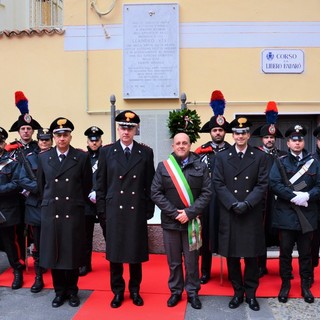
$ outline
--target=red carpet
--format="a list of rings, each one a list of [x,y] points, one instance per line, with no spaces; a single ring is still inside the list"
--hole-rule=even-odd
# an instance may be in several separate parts
[[[176,308],[167,308],[166,302],[170,294],[167,282],[169,272],[165,255],[150,255],[150,261],[143,264],[143,281],[141,287],[141,294],[146,304],[142,308],[134,306],[129,298],[129,293],[125,291],[125,300],[122,307],[118,309],[111,309],[110,304],[113,295],[110,289],[109,278],[109,265],[105,258],[105,253],[93,253],[93,271],[84,277],[80,277],[79,284],[80,290],[92,290],[94,291],[87,300],[81,307],[74,319],[78,320],[85,319],[133,319],[173,319],[178,320],[184,318],[187,301],[185,293],[182,301]],[[214,257],[212,269],[212,280],[201,288],[200,295],[209,295],[232,296],[233,292],[232,288],[227,279],[227,270],[224,258]],[[278,272],[279,259],[268,259],[268,266],[269,274],[263,277],[260,281],[260,285],[257,292],[257,297],[277,297],[281,282]],[[300,293],[300,280],[298,270],[298,261],[295,257],[293,260],[293,273],[294,277],[290,294],[291,298],[301,297]],[[33,258],[29,258],[29,270],[25,273],[24,280],[24,287],[30,287],[34,280]],[[0,277],[2,286],[10,286],[13,278],[12,270],[8,268]],[[320,272],[318,267],[315,272],[315,282],[312,288],[312,291],[315,297],[320,297]],[[44,276],[45,288],[52,288],[51,273],[48,271]],[[127,284],[128,280],[128,265],[125,265],[125,272],[124,276]],[[222,280],[220,276],[221,262],[222,264]]]

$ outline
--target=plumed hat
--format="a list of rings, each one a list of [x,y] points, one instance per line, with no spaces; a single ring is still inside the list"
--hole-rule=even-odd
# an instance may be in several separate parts
[[[204,125],[200,130],[199,132],[204,133],[210,133],[211,129],[216,127],[220,127],[224,129],[226,132],[230,132],[230,129],[229,124],[226,120],[224,116],[223,117],[226,102],[223,95],[221,91],[217,90],[216,90],[212,92],[211,96],[210,105],[213,111],[214,115],[208,122],[204,124]]]
[[[16,122],[14,122],[14,123],[9,130],[9,132],[19,131],[20,127],[26,125],[30,126],[34,129],[40,129],[41,125],[34,119],[32,117],[29,113],[28,105],[28,101],[23,92],[21,91],[16,91],[15,94],[15,103],[21,114]]]
[[[273,101],[269,101],[266,108],[265,112],[266,116],[266,124],[261,126],[257,128],[253,131],[252,136],[256,136],[263,137],[268,135],[272,135],[276,138],[283,138],[283,136],[281,132],[276,126],[277,119],[278,115],[278,111],[276,103]]]

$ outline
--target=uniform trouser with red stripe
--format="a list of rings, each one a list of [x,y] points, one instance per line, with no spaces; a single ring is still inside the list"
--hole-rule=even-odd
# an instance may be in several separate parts
[[[17,240],[15,226],[8,226],[6,227],[1,227],[0,230],[0,236],[3,244],[4,250],[6,253],[11,267],[16,270],[20,270],[24,268],[23,260],[21,260],[21,257],[19,244]]]

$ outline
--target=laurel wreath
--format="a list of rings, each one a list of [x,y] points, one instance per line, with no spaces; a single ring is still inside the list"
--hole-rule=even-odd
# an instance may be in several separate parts
[[[199,133],[201,126],[201,121],[199,116],[195,110],[183,109],[179,110],[169,111],[168,126],[171,135],[170,138],[172,138],[178,133],[184,132],[189,136],[191,144],[192,143],[196,142],[199,137]]]

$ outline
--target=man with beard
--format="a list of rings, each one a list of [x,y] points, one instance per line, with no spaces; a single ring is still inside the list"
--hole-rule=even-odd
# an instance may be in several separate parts
[[[252,136],[256,136],[261,138],[262,145],[258,147],[261,151],[265,152],[268,156],[268,172],[270,172],[272,166],[275,159],[287,153],[276,148],[275,144],[277,138],[282,139],[283,137],[282,133],[276,126],[278,111],[276,103],[274,101],[270,101],[267,105],[265,112],[266,116],[266,121],[267,123],[259,127],[253,131]],[[264,220],[265,232],[266,243],[266,247],[277,246],[279,245],[279,239],[278,233],[276,229],[272,228],[272,213],[273,211],[275,198],[270,188],[268,189],[265,200]],[[259,272],[259,277],[263,277],[264,275],[268,273],[267,264],[267,249],[265,253],[258,258]]]
[[[214,165],[214,157],[216,153],[225,150],[231,146],[228,142],[224,141],[226,132],[229,132],[229,124],[224,117],[225,101],[222,91],[216,90],[212,92],[210,104],[211,108],[213,109],[214,115],[200,130],[201,133],[210,133],[211,141],[199,147],[195,151],[195,153],[200,155],[201,161],[205,162],[209,170],[209,174],[211,175]],[[211,276],[212,257],[212,253],[218,253],[218,239],[219,217],[219,210],[214,190],[212,190],[213,193],[209,204],[203,212],[201,217],[202,225],[202,246],[200,251],[201,253],[201,276],[200,280],[201,284],[206,284],[209,280]]]
[[[18,132],[19,136],[19,140],[14,141],[7,145],[6,144],[6,149],[10,154],[11,157],[18,160],[21,163],[23,163],[22,152],[25,156],[29,153],[34,151],[38,147],[38,143],[32,138],[34,130],[41,129],[41,125],[34,119],[32,117],[29,113],[28,99],[27,99],[22,91],[15,91],[15,104],[21,113],[17,121],[14,122],[8,132]],[[20,206],[21,223],[17,225],[15,230],[20,249],[21,259],[26,260],[26,243],[25,239],[26,235],[29,243],[33,241],[24,223],[25,215],[25,198],[21,193],[18,198]]]
[[[250,136],[249,132],[251,124],[246,117],[239,117],[231,122],[232,136],[235,142],[233,146],[224,151],[217,153],[213,175],[213,181],[219,203],[220,213],[219,236],[219,254],[227,258],[228,276],[234,290],[234,295],[229,304],[229,308],[233,309],[238,308],[243,301],[245,296],[250,309],[258,311],[260,307],[255,295],[259,284],[259,275],[257,261],[257,257],[262,255],[265,251],[265,245],[263,221],[263,202],[267,189],[268,183],[267,158],[266,154],[248,144]],[[244,258],[245,265],[243,276],[242,273],[240,259]]]
[[[96,178],[98,166],[98,160],[100,149],[102,145],[102,141],[101,137],[104,133],[101,129],[96,126],[90,126],[84,133],[85,136],[87,136],[87,149],[90,156],[91,166],[92,166],[93,184],[92,190],[89,195],[90,203],[86,204],[86,216],[85,214],[86,222],[86,241],[85,260],[85,264],[79,268],[79,276],[84,276],[92,271],[92,266],[91,261],[92,257],[93,241],[94,225],[97,219],[98,220],[102,229],[104,238],[106,229],[105,215],[97,215],[96,204]]]

